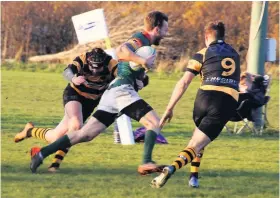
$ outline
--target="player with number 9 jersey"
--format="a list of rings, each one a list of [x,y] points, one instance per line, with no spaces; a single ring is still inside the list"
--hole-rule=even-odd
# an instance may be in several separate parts
[[[213,140],[217,137],[229,118],[228,117],[236,108],[239,95],[238,91],[240,78],[240,58],[238,53],[228,44],[223,41],[225,40],[215,40],[205,48],[196,53],[189,62],[186,70],[196,75],[200,73],[201,81],[201,85],[197,94],[194,106],[193,118],[196,125],[202,131],[212,140]],[[204,121],[209,118],[210,121]]]
[[[230,45],[226,43],[222,40],[217,40],[212,42],[208,47],[201,50],[195,54],[188,64],[187,70],[191,72],[196,75],[200,73],[201,79],[201,85],[200,89],[205,90],[211,90],[223,92],[232,96],[236,100],[238,101],[238,86],[240,78],[240,60],[239,55]]]
[[[200,74],[201,78],[201,85],[197,93],[194,105],[193,118],[196,126],[191,139],[188,144],[171,165],[164,168],[161,174],[152,180],[151,185],[155,188],[161,188],[176,171],[191,162],[191,173],[189,181],[189,185],[193,187],[198,187],[198,169],[204,148],[218,137],[225,125],[235,113],[239,96],[238,89],[240,74],[240,59],[238,53],[228,44],[224,41],[225,31],[224,23],[216,21],[208,23],[205,27],[204,32],[204,39],[206,47],[195,54],[188,64],[187,69],[183,77],[179,80],[174,89],[170,100],[160,122],[161,127],[173,117],[173,110],[195,76]]]

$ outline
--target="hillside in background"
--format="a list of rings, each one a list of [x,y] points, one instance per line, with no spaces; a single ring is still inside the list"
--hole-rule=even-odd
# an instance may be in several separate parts
[[[2,52],[1,56],[2,60],[9,59],[39,61],[37,62],[67,63],[80,53],[95,46],[104,47],[104,42],[98,42],[92,43],[85,45],[79,45],[76,36],[71,17],[94,9],[103,8],[105,12],[106,19],[108,24],[112,46],[115,47],[130,37],[133,33],[142,29],[143,25],[143,19],[146,13],[153,10],[159,10],[169,14],[169,32],[168,37],[163,40],[161,44],[157,49],[158,60],[166,64],[166,68],[172,67],[171,63],[181,61],[183,56],[187,58],[197,51],[204,47],[203,36],[203,27],[208,21],[215,20],[222,20],[226,25],[226,41],[234,46],[239,51],[243,63],[247,52],[250,27],[251,6],[252,2],[30,2],[26,1],[24,2],[1,2],[1,48]],[[279,2],[269,2],[268,37],[276,38],[279,44]]]

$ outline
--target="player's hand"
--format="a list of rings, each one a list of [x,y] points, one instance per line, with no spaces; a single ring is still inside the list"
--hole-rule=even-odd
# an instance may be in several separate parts
[[[150,69],[150,67],[151,69],[154,64],[155,59],[156,55],[155,54],[149,57],[145,60],[145,64],[144,65],[148,68]]]
[[[143,80],[142,81],[145,88],[149,83],[149,76],[147,75],[146,74]]]
[[[72,82],[76,85],[80,85],[84,83],[85,83],[86,80],[84,76],[76,76],[72,78]]]
[[[144,84],[142,80],[136,79],[136,83],[139,91],[140,90],[144,87]]]
[[[173,110],[166,110],[162,117],[160,121],[160,127],[162,128],[166,123],[167,120],[169,124],[169,122],[170,122],[173,116]]]

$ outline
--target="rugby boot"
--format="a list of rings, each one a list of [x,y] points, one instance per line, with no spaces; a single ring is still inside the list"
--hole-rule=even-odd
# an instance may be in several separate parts
[[[30,153],[31,157],[32,157],[38,153],[40,152],[40,147],[32,147],[30,151]]]
[[[150,185],[151,185],[152,188],[160,188],[164,186],[167,181],[172,175],[174,172],[174,167],[172,166],[168,166],[166,167],[165,167],[160,175],[156,177],[152,180]]]
[[[28,137],[27,137],[27,133],[28,129],[33,128],[34,128],[34,127],[33,123],[29,122],[25,125],[25,126],[23,130],[19,133],[15,135],[14,142],[17,143],[25,139],[26,138],[30,138]]]
[[[154,162],[148,162],[150,163],[143,164],[138,166],[138,172],[139,174],[144,176],[145,175],[149,175],[147,174],[158,172],[162,172],[163,168],[167,166],[165,165],[158,165]]]
[[[189,180],[189,186],[194,188],[198,188],[199,187],[199,183],[198,178],[194,177],[196,176],[191,176]]]
[[[31,157],[30,169],[32,173],[36,173],[37,168],[43,163],[43,159],[40,155],[40,152],[37,153]]]

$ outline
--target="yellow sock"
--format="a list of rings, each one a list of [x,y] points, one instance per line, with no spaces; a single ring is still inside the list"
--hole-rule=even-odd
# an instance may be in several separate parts
[[[198,178],[198,174],[201,161],[202,155],[203,157],[204,149],[202,149],[193,160],[191,163],[191,172],[190,177],[194,176],[194,177]]]
[[[33,137],[44,140],[46,141],[45,136],[48,131],[52,129],[50,128],[32,128],[28,130],[27,133],[27,137]]]
[[[179,169],[186,165],[186,164],[191,162],[196,156],[195,150],[194,149],[190,147],[186,147],[183,151],[181,151],[176,159],[172,164],[172,165],[175,169],[174,172],[178,169]]]
[[[51,167],[58,168],[59,168],[64,158],[68,152],[69,150],[69,148],[68,148],[61,150],[57,151],[53,160],[52,163],[49,168]]]

